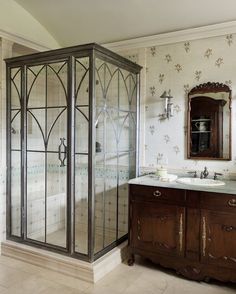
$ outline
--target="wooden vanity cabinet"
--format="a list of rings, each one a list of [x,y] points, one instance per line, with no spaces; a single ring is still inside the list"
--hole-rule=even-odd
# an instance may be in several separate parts
[[[129,222],[129,244],[132,256],[128,264],[134,263],[134,255],[137,254],[146,257],[163,266],[175,269],[179,273],[190,279],[199,280],[205,280],[210,278],[214,278],[219,280],[236,282],[236,195],[204,192],[137,185],[132,185],[128,188],[130,189]]]
[[[166,204],[153,205],[152,203],[134,203],[133,208],[133,217],[137,222],[132,226],[133,230],[132,240],[135,247],[145,250],[149,250],[153,252],[157,252],[161,254],[167,254],[171,256],[176,256],[183,255],[184,231],[185,208]]]
[[[202,222],[201,220],[202,232],[202,239],[201,262],[208,263],[213,265],[226,267],[236,271],[236,218],[234,214],[230,213],[224,213],[217,211],[206,210],[201,211]]]
[[[201,213],[201,235],[202,241],[201,260],[202,262],[230,268],[236,273],[236,195],[211,193],[202,192],[200,201]]]

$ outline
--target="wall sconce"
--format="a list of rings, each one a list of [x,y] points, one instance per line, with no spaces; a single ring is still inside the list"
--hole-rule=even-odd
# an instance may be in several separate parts
[[[171,90],[169,90],[168,93],[165,91],[163,93],[160,97],[160,98],[165,99],[165,104],[164,113],[160,114],[159,113],[159,118],[160,120],[164,120],[164,119],[168,118],[168,119],[173,116],[173,102],[172,104],[171,99],[174,97],[172,96],[171,95]]]

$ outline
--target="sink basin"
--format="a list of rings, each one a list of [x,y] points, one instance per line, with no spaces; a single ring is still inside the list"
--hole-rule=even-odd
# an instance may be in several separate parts
[[[175,181],[182,184],[190,185],[203,186],[207,186],[211,187],[216,186],[221,186],[226,184],[223,181],[210,179],[191,178],[179,178],[179,179]]]

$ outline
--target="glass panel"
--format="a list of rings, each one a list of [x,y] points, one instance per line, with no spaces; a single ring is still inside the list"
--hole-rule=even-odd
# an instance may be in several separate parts
[[[136,128],[135,121],[134,117],[135,117],[133,113],[129,113],[120,111],[119,114],[119,143],[118,145],[119,151],[124,152],[133,151],[135,150],[136,136]]]
[[[66,106],[67,76],[67,62],[63,62],[40,66],[35,66],[28,69],[28,94],[29,98],[28,102],[27,121],[27,150],[39,151],[34,153],[28,152],[27,189],[28,196],[27,203],[27,214],[28,218],[27,223],[28,229],[27,236],[29,238],[63,247],[67,246],[66,235],[66,201],[67,197],[66,192],[66,160],[67,154],[66,150],[67,128],[67,110]],[[37,213],[35,213],[35,207],[37,207]],[[34,194],[35,189],[34,184],[37,188]],[[61,151],[59,154],[59,146]]]
[[[96,65],[96,75],[95,73],[96,85],[95,89],[96,97],[96,106],[99,107],[103,108],[105,106],[106,100],[106,91],[105,86],[106,88],[105,82],[105,78],[104,80],[105,74],[105,62],[101,60],[98,59],[97,58],[95,63]]]
[[[76,128],[76,133],[75,140],[76,138],[75,148],[75,152],[78,153],[88,153],[88,145],[89,125],[89,115],[88,111],[89,111],[88,107],[76,107],[75,114],[76,118],[75,116],[76,122],[75,120]]]
[[[129,151],[129,136],[131,132],[130,128],[129,117],[129,113],[125,112],[119,112],[119,140],[118,145],[119,151]]]
[[[104,151],[105,153],[104,144],[104,124],[105,118],[104,111],[99,111],[101,112],[97,112],[96,129],[96,147],[95,170],[95,220],[94,218],[95,226],[95,252],[98,252],[103,249],[104,245],[104,238],[103,240],[104,232],[103,233],[104,226],[104,193],[105,179],[104,181],[105,173],[105,169],[104,160],[105,156]]]
[[[96,153],[95,199],[95,252],[98,252],[118,239],[128,233],[128,183],[129,178],[135,176],[135,166],[136,162],[135,151],[136,129],[136,118],[137,88],[136,75],[101,60],[96,59],[96,78],[99,82],[96,87],[96,144],[100,142],[100,153]]]
[[[106,75],[107,83],[106,81],[107,88],[105,89],[106,93],[106,104],[108,108],[115,108],[117,111],[118,107],[118,103],[119,87],[118,89],[119,81],[119,71],[118,71],[116,66],[109,64],[109,71],[110,75]]]
[[[81,105],[88,105],[89,103],[89,58],[87,57],[83,57],[85,58],[77,58],[76,61],[76,69],[75,82],[76,80],[75,92],[76,106]]]
[[[130,111],[132,111],[136,112],[137,110],[137,76],[134,74],[130,74],[130,96],[129,94],[130,100]]]
[[[47,66],[47,106],[57,106],[55,107],[62,106],[66,106],[67,104],[67,63],[65,62],[60,62],[58,63],[53,63]]]
[[[21,152],[19,151],[12,151],[11,154],[11,234],[17,236],[21,236]]]
[[[113,120],[112,117],[113,113],[106,112],[106,123],[105,121],[106,129],[106,152],[113,153],[117,152],[117,143],[118,139],[117,128],[117,121]]]
[[[96,157],[95,182],[95,220],[94,218],[95,226],[95,248],[94,250],[96,254],[98,252],[104,248],[104,243],[103,245],[104,240],[103,238],[104,234],[103,229],[104,231],[104,196],[105,178],[104,180],[105,175],[104,158],[104,154],[102,153],[96,153]]]
[[[96,153],[103,152],[104,152],[104,137],[105,139],[104,133],[104,129],[105,115],[104,111],[100,110],[102,111],[98,112],[97,113],[95,124],[96,128]],[[99,111],[99,109],[97,110]]]
[[[11,71],[11,108],[14,109],[18,109],[22,106],[20,106],[21,94],[21,72],[20,68],[12,68]]]
[[[46,206],[47,212],[47,216],[46,220],[47,224],[47,237],[46,242],[63,247],[66,247],[66,234],[67,230],[66,223],[66,214],[67,210],[66,205],[67,196],[66,191],[66,179],[67,175],[66,170],[66,166],[61,167],[58,158],[58,154],[49,154],[48,152],[47,157],[47,201]]]
[[[104,245],[106,246],[110,244],[116,240],[117,220],[117,153],[112,154],[110,154],[112,153],[106,154],[106,163],[105,186],[105,193],[104,198],[105,196],[104,203],[105,206],[104,211],[105,225],[104,232]]]
[[[130,154],[128,153],[120,153],[119,156],[119,183],[118,187],[119,191],[118,202],[118,239],[128,233],[128,185],[127,183],[130,178],[129,176],[130,170]]]
[[[11,147],[12,149],[16,149],[20,150],[21,148],[21,133],[20,128],[21,130],[21,112],[17,110],[18,111],[11,111]]]
[[[27,113],[27,150],[34,150],[41,151],[45,150],[44,139],[45,141],[45,117],[46,113],[45,109],[36,109],[32,110],[28,110]]]
[[[89,136],[89,57],[85,57],[76,59],[75,94],[76,104],[75,111],[75,153],[84,153],[84,155],[75,154],[75,194],[74,196],[75,204],[75,251],[84,254],[88,255],[88,156],[89,148],[88,144]]]
[[[76,155],[75,158],[75,251],[81,253],[88,254],[88,156],[84,155]]]
[[[61,142],[60,138],[65,139],[64,142],[66,146],[68,144],[66,143],[67,137],[67,112],[66,108],[56,108],[52,109],[47,109],[47,136],[48,142],[47,151],[54,151],[58,152],[59,146]],[[64,151],[64,147],[63,150],[61,151]]]
[[[46,66],[42,65],[38,66],[33,66],[28,68],[27,71],[27,93],[28,105],[26,105],[30,108],[37,107],[45,107],[46,103]]]
[[[119,79],[119,109],[124,111],[128,111],[130,110],[129,103],[130,99],[129,94],[129,84],[128,86],[129,75],[130,73],[125,70],[120,70]]]
[[[11,96],[11,109],[16,109],[11,111],[9,114],[11,117],[11,127],[10,131],[11,141],[11,149],[16,149],[20,151],[11,151],[11,204],[11,234],[15,236],[21,237],[21,151],[21,134],[20,130],[21,126],[21,110],[20,112],[21,104],[21,68],[11,68],[11,82],[10,86]]]
[[[45,154],[38,152],[27,152],[27,238],[28,238],[44,242],[45,240]]]

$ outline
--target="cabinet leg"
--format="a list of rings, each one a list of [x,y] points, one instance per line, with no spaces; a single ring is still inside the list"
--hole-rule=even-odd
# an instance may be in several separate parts
[[[131,254],[130,258],[128,260],[128,264],[129,266],[133,266],[135,261],[135,257],[134,254]]]
[[[210,277],[205,277],[204,280],[204,282],[209,283],[210,281]]]

